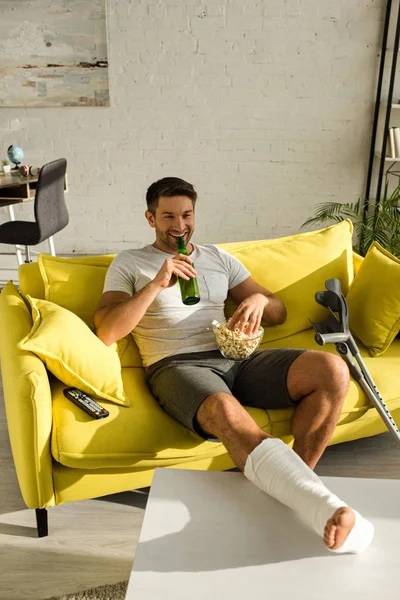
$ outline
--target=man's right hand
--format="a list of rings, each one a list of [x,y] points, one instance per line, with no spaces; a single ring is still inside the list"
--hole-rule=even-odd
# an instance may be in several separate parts
[[[96,331],[97,336],[108,346],[130,333],[140,321],[150,305],[162,290],[172,286],[179,276],[186,280],[196,277],[196,272],[192,264],[192,259],[185,255],[179,254],[165,260],[155,278],[132,296],[124,292],[110,291],[103,294],[94,316]]]
[[[171,287],[177,282],[177,277],[181,277],[183,279],[188,280],[196,277],[196,271],[192,265],[193,261],[190,257],[182,254],[179,254],[174,257],[166,259],[153,281],[156,284],[162,289]]]

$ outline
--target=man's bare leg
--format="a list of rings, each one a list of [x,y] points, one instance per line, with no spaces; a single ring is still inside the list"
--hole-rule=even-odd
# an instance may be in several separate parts
[[[292,424],[292,431],[294,438],[293,450],[299,455],[310,468],[314,469],[330,440],[340,417],[344,400],[348,392],[350,379],[348,368],[346,364],[338,355],[316,351],[307,351],[295,359],[289,369],[287,377],[287,388],[291,399],[298,402]]]
[[[311,469],[314,469],[330,440],[340,417],[342,406],[349,387],[349,372],[346,363],[337,355],[315,351],[307,351],[296,358],[289,369],[287,377],[287,387],[289,394],[293,401],[298,402],[292,424],[292,431],[294,438],[293,449]],[[248,455],[256,445],[269,436],[262,431],[246,411],[235,401],[235,407],[228,405],[222,409],[229,412],[230,426],[226,420],[227,431],[223,435],[230,436],[234,427],[235,439],[229,440],[232,458],[238,466],[242,463],[243,468]],[[198,412],[198,418],[204,418],[204,408]],[[237,433],[241,440],[238,447],[236,440]],[[227,394],[220,395],[234,398]]]
[[[202,404],[197,413],[197,421],[200,427],[207,433],[219,438],[236,464],[243,472],[249,455],[265,440],[269,439],[276,440],[274,438],[260,429],[254,420],[234,397],[225,393],[217,393],[209,396]],[[355,524],[355,514],[353,510],[344,506],[334,511],[326,522],[323,538],[325,545],[331,549],[340,548]]]
[[[216,393],[209,396],[201,405],[196,415],[197,421],[203,431],[209,434],[216,436],[223,443],[234,462],[241,471],[243,471],[248,455],[265,439],[274,437],[263,431],[249,414],[238,401],[238,400],[229,394],[223,393]]]

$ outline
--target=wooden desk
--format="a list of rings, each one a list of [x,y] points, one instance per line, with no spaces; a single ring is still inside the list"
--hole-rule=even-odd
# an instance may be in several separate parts
[[[11,173],[6,173],[0,172],[0,206],[7,206],[26,201],[30,201],[34,199],[38,180],[38,177],[34,177],[30,176],[26,177],[20,175],[19,171],[11,171]],[[68,192],[67,176],[65,176],[64,190]]]

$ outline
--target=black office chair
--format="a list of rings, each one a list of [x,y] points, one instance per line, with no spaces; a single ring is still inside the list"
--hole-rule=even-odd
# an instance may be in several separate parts
[[[34,209],[35,221],[11,221],[0,225],[0,243],[11,244],[17,246],[25,246],[25,263],[31,262],[31,252],[30,247],[38,244],[48,239],[51,254],[55,256],[55,251],[52,236],[56,233],[65,228],[69,221],[69,217],[64,196],[64,186],[67,163],[66,159],[62,158],[46,164],[42,167],[38,179],[34,203]],[[22,263],[21,252],[17,250],[18,263]]]

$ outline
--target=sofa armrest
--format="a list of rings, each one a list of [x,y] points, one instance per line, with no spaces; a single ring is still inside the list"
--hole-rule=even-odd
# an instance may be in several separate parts
[[[8,429],[15,467],[23,499],[29,508],[41,508],[51,506],[55,504],[52,474],[51,439],[52,417],[52,399],[47,371],[42,361],[35,355],[29,352],[18,350],[17,343],[31,331],[32,321],[27,306],[13,284],[9,282],[0,294],[0,348],[1,368]]]
[[[356,276],[363,260],[364,260],[364,257],[353,251],[353,263],[354,273],[354,277]]]

